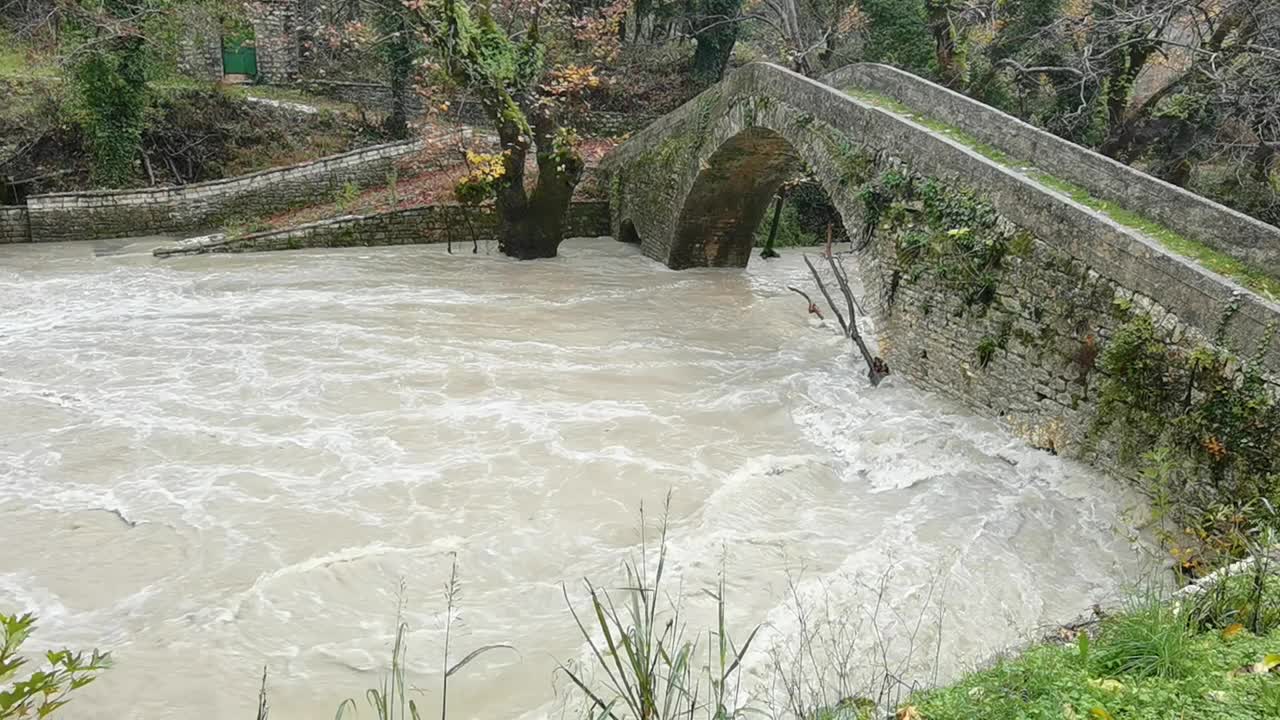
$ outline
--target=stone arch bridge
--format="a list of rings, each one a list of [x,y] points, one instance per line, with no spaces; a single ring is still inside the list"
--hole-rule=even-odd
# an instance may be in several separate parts
[[[768,63],[748,65],[624,143],[605,159],[614,237],[640,245],[644,254],[675,269],[745,266],[752,253],[753,235],[780,184],[805,172],[820,182],[861,247],[845,263],[862,284],[876,339],[894,371],[1005,422],[1043,447],[1110,464],[1112,453],[1080,440],[1097,409],[1095,357],[1119,326],[1136,314],[1148,314],[1166,343],[1189,348],[1208,342],[1263,361],[1273,379],[1280,375],[1280,347],[1274,332],[1280,309],[1268,292],[1280,277],[1280,230],[1029,126],[1015,118],[907,73],[883,65],[857,64],[815,81]],[[1236,270],[1231,279],[1206,266]]]

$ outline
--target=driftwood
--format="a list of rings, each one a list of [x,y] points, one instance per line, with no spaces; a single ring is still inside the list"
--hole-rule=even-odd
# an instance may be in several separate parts
[[[760,257],[764,259],[770,259],[780,257],[778,253],[774,250],[774,245],[779,225],[781,212],[783,208],[788,187],[784,184],[777,192],[773,212],[773,216],[768,237],[765,246],[761,252]]]
[[[881,357],[872,354],[858,331],[856,321],[856,313],[860,309],[855,300],[848,281],[847,273],[831,252],[832,228],[828,226],[827,243],[823,253],[844,299],[849,318],[847,322],[831,296],[817,268],[807,255],[802,256],[819,289],[838,321],[843,334],[855,343],[868,368],[868,377],[874,387],[884,378],[891,373],[887,364]],[[809,297],[802,292],[793,288],[788,288],[804,296],[807,301]],[[811,312],[817,311],[814,303],[810,301]]]
[[[818,316],[818,319],[823,320],[824,318],[817,306],[811,299],[808,294],[792,286],[788,286],[787,289],[798,294],[804,298],[808,304],[808,313]]]

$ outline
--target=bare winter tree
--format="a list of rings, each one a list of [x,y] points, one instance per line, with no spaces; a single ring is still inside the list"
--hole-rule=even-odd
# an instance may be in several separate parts
[[[1050,79],[1065,102],[1077,103],[1071,120],[1082,125],[1101,119],[1104,129],[1103,152],[1129,161],[1158,145],[1165,151],[1156,172],[1175,183],[1185,183],[1192,159],[1224,152],[1253,157],[1255,170],[1262,168],[1273,159],[1280,127],[1280,93],[1275,92],[1274,79],[1280,75],[1280,3],[1269,0],[1097,0],[1087,14],[1064,15],[1038,31],[1034,49],[1020,57],[1009,54],[998,63],[1030,83]],[[1057,54],[1058,63],[1023,63],[1024,58],[1044,59]]]

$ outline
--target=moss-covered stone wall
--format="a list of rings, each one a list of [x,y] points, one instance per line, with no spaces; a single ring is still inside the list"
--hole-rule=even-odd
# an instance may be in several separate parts
[[[362,216],[346,216],[285,228],[236,236],[217,235],[157,248],[153,253],[158,257],[212,253],[236,253],[340,247],[365,247],[414,244],[457,243],[468,246],[473,242],[488,243],[498,241],[498,223],[492,206],[429,205]],[[575,202],[570,205],[566,234],[570,237],[601,237],[609,234],[609,217],[607,205],[602,202]]]

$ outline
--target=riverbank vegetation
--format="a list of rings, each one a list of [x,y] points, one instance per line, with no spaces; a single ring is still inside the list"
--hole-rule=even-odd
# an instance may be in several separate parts
[[[377,123],[352,109],[330,102],[312,111],[254,101],[258,93],[234,86],[196,83],[175,75],[148,81],[136,149],[108,183],[103,180],[95,160],[90,112],[71,86],[56,75],[57,59],[45,51],[11,41],[9,59],[0,78],[7,102],[0,106],[0,204],[19,202],[28,195],[108,186],[137,187],[157,185],[178,185],[217,179],[287,165],[386,141],[388,136]]]
[[[376,113],[352,112],[317,99],[318,113],[252,102],[251,95],[309,104],[298,89],[243,90],[201,75],[190,66],[184,20],[191,11],[208,16],[225,38],[247,40],[253,7],[196,0],[16,0],[0,6],[0,205],[49,191],[183,184],[265,169],[418,133],[462,99],[480,105],[478,121],[498,142],[455,148],[459,161],[447,170],[392,176],[381,189],[344,188],[331,201],[287,216],[288,222],[444,200],[498,207],[504,252],[516,258],[554,257],[563,235],[565,213],[597,148],[566,120],[569,110],[594,109],[652,119],[690,99],[738,63],[769,59],[812,77],[856,60],[895,64],[1270,224],[1280,224],[1280,3],[1251,0],[954,0],[702,0],[680,3],[622,0],[486,3],[451,0],[313,2],[301,10],[300,76],[385,84],[390,101]],[[760,647],[755,629],[735,643],[724,619],[730,599],[723,584],[709,590],[719,620],[707,629],[686,626],[679,594],[665,592],[665,547],[625,567],[622,591],[587,582],[585,603],[568,609],[595,664],[594,677],[568,662],[560,669],[584,697],[588,716],[647,719],[742,716],[768,702],[742,694],[743,657],[768,652],[784,698],[765,714],[831,720],[895,715],[901,720],[1035,717],[1102,720],[1177,717],[1244,719],[1280,717],[1280,583],[1264,559],[1280,532],[1280,403],[1259,358],[1229,354],[1216,343],[1176,351],[1153,318],[1117,301],[1118,330],[1098,347],[1090,336],[1081,361],[1101,370],[1095,440],[1113,442],[1153,498],[1157,530],[1185,578],[1203,576],[1242,556],[1259,557],[1254,569],[1179,599],[1154,591],[944,688],[917,691],[894,666],[864,687],[831,685],[826,674],[836,661]],[[898,257],[910,272],[946,274],[955,293],[977,310],[995,301],[999,263],[1021,243],[978,199],[892,173],[863,196],[872,223],[905,215],[905,193],[918,195],[922,227],[899,238]],[[0,615],[0,718],[48,715],[108,666],[105,656],[63,652],[46,655],[48,667],[17,679],[32,618]],[[844,227],[819,185],[793,183],[756,232],[762,248],[820,244]],[[404,632],[398,631],[386,685],[367,694],[380,717],[417,716],[404,686]],[[974,350],[984,366],[999,348],[996,338],[981,338]],[[473,653],[443,670],[445,679],[478,656]],[[1071,186],[1054,186],[1088,204]]]
[[[1259,355],[1241,359],[1206,343],[1186,353],[1166,345],[1151,317],[1122,305],[1115,310],[1128,318],[1097,355],[1097,365],[1103,371],[1097,420],[1091,433],[1107,434],[1118,442],[1118,458],[1139,469],[1140,479],[1152,499],[1162,538],[1186,574],[1199,575],[1222,563],[1274,544],[1280,521],[1280,402],[1266,379],[1261,354],[1270,345],[1270,337],[1259,344]],[[1221,324],[1230,322],[1234,309],[1227,307]]]
[[[70,702],[72,694],[92,682],[112,664],[109,654],[95,650],[88,654],[69,650],[53,651],[44,654],[44,664],[28,671],[31,661],[22,655],[22,647],[36,628],[36,620],[31,614],[11,615],[0,613],[0,720],[12,720],[51,717]]]
[[[1122,609],[1080,626],[1063,628],[1052,641],[1042,643],[967,676],[952,685],[920,693],[911,699],[911,709],[922,720],[978,720],[983,718],[1038,717],[1120,720],[1127,718],[1220,718],[1224,720],[1261,720],[1280,716],[1280,583],[1274,560],[1261,554],[1214,581],[1171,597],[1152,590],[1135,595]]]

